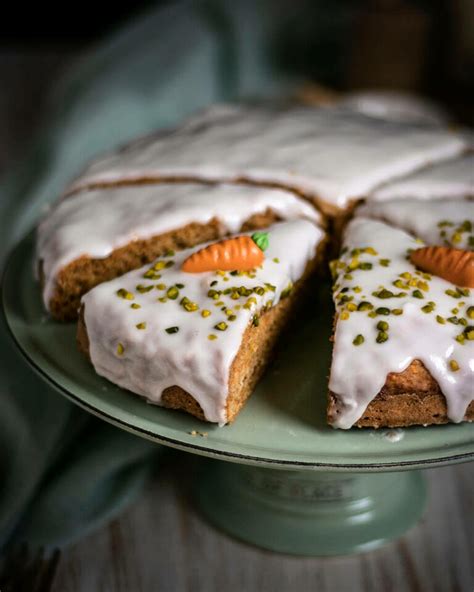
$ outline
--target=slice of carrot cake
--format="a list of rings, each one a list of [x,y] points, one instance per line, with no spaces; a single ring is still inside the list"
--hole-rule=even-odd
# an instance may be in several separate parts
[[[309,220],[295,220],[271,225],[265,233],[244,234],[233,238],[161,257],[151,264],[95,287],[82,298],[82,311],[78,329],[79,348],[87,353],[97,373],[118,385],[146,398],[149,402],[186,411],[200,418],[223,425],[233,420],[250,394],[265,368],[274,344],[310,275],[319,264],[323,253],[325,232]]]
[[[192,246],[243,230],[260,228],[281,219],[306,218],[318,222],[321,217],[309,203],[287,191],[261,187],[194,184],[156,184],[131,187],[113,187],[81,192],[62,199],[52,207],[39,226],[37,237],[37,265],[42,283],[44,304],[55,319],[70,320],[76,318],[81,296],[97,284],[111,279],[153,260],[168,251]]]
[[[220,105],[213,107],[190,118],[176,129],[158,133],[134,142],[91,163],[68,189],[69,193],[92,187],[183,179],[213,182],[242,182],[283,187],[314,200],[326,214],[338,214],[356,199],[366,196],[378,186],[424,167],[459,155],[467,148],[467,138],[446,129],[415,126],[366,116],[353,111],[336,108],[289,107]]]
[[[365,217],[356,217],[348,225],[340,258],[332,264],[336,313],[333,356],[329,387],[328,422],[336,428],[426,425],[474,419],[474,355],[473,350],[474,328],[474,254],[466,250],[444,246],[424,248],[424,244],[405,231]]]

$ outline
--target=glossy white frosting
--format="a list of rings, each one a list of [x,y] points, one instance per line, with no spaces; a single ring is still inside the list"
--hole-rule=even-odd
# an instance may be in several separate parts
[[[427,204],[426,200],[405,198],[404,200],[394,199],[381,202],[369,201],[357,208],[355,215],[377,219],[403,229],[431,245],[445,245],[465,249],[474,249],[474,201],[469,199],[457,198],[442,200],[434,200]]]
[[[47,309],[54,291],[57,274],[68,264],[84,255],[93,258],[105,258],[115,250],[135,240],[145,239],[177,229],[193,222],[205,224],[215,217],[221,221],[222,234],[237,232],[245,221],[251,216],[270,209],[283,219],[306,218],[319,222],[320,216],[310,204],[286,191],[259,187],[223,185],[181,184],[156,184],[152,185],[126,186],[80,192],[55,203],[39,225],[37,237],[37,260],[42,262],[44,277],[43,299]]]
[[[366,116],[344,109],[303,107],[281,108],[224,105],[211,108],[189,119],[176,129],[145,138],[91,163],[71,185],[67,191],[76,191],[92,184],[177,177],[216,181],[234,181],[242,179],[253,182],[278,183],[288,188],[299,190],[311,197],[317,197],[338,207],[344,207],[351,199],[364,196],[383,183],[410,173],[428,164],[454,157],[465,149],[466,139],[448,130],[407,125]]]
[[[425,98],[401,91],[367,90],[349,93],[342,98],[337,104],[346,108],[354,110],[369,116],[405,123],[421,125],[438,126],[445,125],[448,120],[446,113],[436,105]]]
[[[397,198],[412,198],[425,199],[474,196],[474,152],[464,156],[431,166],[418,172],[383,186],[373,192],[371,199],[380,201]]]
[[[406,259],[408,249],[420,248],[420,244],[411,236],[402,230],[391,227],[381,222],[359,217],[350,222],[345,234],[344,246],[348,251],[339,259],[347,264],[352,260],[351,251],[356,248],[372,247],[378,255],[365,253],[359,256],[360,262],[372,263],[372,270],[356,269],[350,272],[352,279],[345,279],[341,269],[337,278],[334,298],[339,317],[336,327],[332,366],[329,387],[338,397],[338,413],[334,421],[334,427],[348,429],[362,416],[367,406],[382,388],[389,372],[403,372],[414,359],[421,360],[438,384],[446,398],[449,418],[455,423],[463,420],[468,404],[474,399],[474,342],[466,340],[463,345],[455,339],[465,329],[464,325],[450,323],[440,324],[435,317],[465,319],[466,325],[474,325],[467,315],[467,308],[474,305],[473,293],[455,299],[444,291],[456,289],[454,285],[436,276],[425,280]],[[357,306],[361,301],[372,302],[376,307],[404,310],[400,317],[392,313],[387,316],[379,314],[374,318],[368,317],[368,311],[349,312],[345,308],[350,304],[340,302],[341,295],[354,298],[349,301]],[[428,291],[422,290],[423,300],[412,296],[415,286],[403,291],[391,284],[404,272],[409,272],[418,280],[427,281]],[[389,323],[388,340],[382,343],[375,342],[379,332],[376,326],[380,320]],[[379,298],[372,295],[382,287],[396,293],[407,291],[407,297]],[[431,301],[435,303],[435,311],[426,313],[420,309]],[[353,341],[360,334],[366,339],[361,345],[354,345]],[[380,265],[380,259],[390,259],[388,267]],[[460,368],[454,372],[449,365],[454,361]],[[356,286],[362,290],[357,293],[352,290]],[[343,313],[348,313],[346,321],[342,319]]]
[[[90,356],[96,372],[122,387],[146,397],[152,403],[159,404],[163,390],[173,385],[178,385],[191,394],[201,406],[207,420],[221,424],[226,424],[226,405],[230,367],[241,345],[243,334],[256,313],[270,300],[277,303],[283,290],[301,277],[309,260],[313,258],[324,232],[308,220],[296,220],[273,225],[269,230],[269,244],[263,265],[256,270],[255,278],[210,272],[195,274],[184,273],[180,269],[182,261],[198,248],[178,252],[171,258],[161,258],[160,261],[174,261],[174,266],[160,270],[161,278],[153,280],[143,278],[150,265],[98,286],[85,295],[82,300],[85,307],[85,321],[90,343]],[[266,284],[274,285],[274,291],[269,289],[262,295],[252,294],[256,301],[244,309],[247,298],[231,299],[230,295],[221,295],[217,301],[208,296],[209,289],[218,290],[242,286],[250,288]],[[168,287],[177,284],[184,284],[177,299],[161,302],[156,299],[165,295],[166,290],[156,288],[161,282]],[[184,295],[199,306],[199,310],[188,313],[179,302]],[[118,289],[124,289],[133,294],[133,301],[117,296]],[[232,321],[221,309],[223,305],[233,309],[236,318]],[[152,290],[142,293],[135,288],[139,285],[154,285]],[[213,328],[221,321],[227,322],[228,330],[220,331]],[[179,327],[179,331],[170,335],[165,331],[171,327]],[[201,314],[204,309],[211,311],[211,315],[204,318]],[[146,329],[139,330],[135,325],[146,322]],[[123,344],[123,354],[118,354],[118,344]],[[130,304],[139,304],[141,308],[133,309]],[[216,335],[217,339],[209,340],[208,335]],[[240,310],[235,309],[236,304],[241,306]]]

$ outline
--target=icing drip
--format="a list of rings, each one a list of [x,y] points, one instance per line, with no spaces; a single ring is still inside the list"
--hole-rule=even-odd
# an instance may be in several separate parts
[[[54,290],[56,277],[60,270],[73,261],[84,255],[94,258],[105,258],[115,250],[134,240],[145,239],[182,227],[193,222],[206,224],[214,217],[220,219],[223,235],[228,232],[235,233],[249,217],[270,209],[283,219],[304,218],[319,222],[321,217],[310,204],[288,192],[281,190],[246,186],[186,184],[157,184],[83,191],[55,204],[39,226],[36,251],[37,261],[42,261],[44,277],[43,299],[47,309]]]
[[[269,244],[262,266],[251,272],[235,275],[231,273],[215,272],[192,274],[181,271],[182,262],[200,247],[190,249],[159,259],[155,263],[98,286],[83,297],[82,301],[85,306],[85,319],[90,345],[90,356],[96,372],[122,387],[146,397],[150,402],[159,404],[163,390],[174,385],[180,386],[197,400],[209,421],[225,424],[229,374],[232,363],[241,345],[244,332],[263,306],[274,305],[289,292],[291,285],[301,277],[309,260],[315,256],[316,249],[324,234],[322,230],[305,219],[275,224],[269,228]]]
[[[383,186],[373,192],[372,198],[378,201],[396,198],[412,198],[425,199],[474,196],[474,153],[461,157],[430,167],[406,177]]]
[[[381,184],[435,162],[456,156],[464,150],[468,141],[450,131],[433,128],[411,126],[366,116],[345,109],[298,107],[281,109],[243,106],[224,106],[207,110],[184,122],[179,128],[144,139],[93,162],[69,188],[71,192],[94,184],[170,177],[217,181],[234,181],[244,179],[254,182],[280,184],[328,202],[342,208],[352,199],[366,195]]]
[[[432,201],[427,207],[426,200],[408,198],[401,201],[397,199],[393,199],[382,202],[369,201],[356,210],[356,216],[368,217],[380,220],[401,228],[421,239],[428,245],[442,245],[455,247],[461,249],[474,249],[474,201],[461,198]]]
[[[335,427],[348,429],[361,417],[367,406],[382,388],[389,372],[403,372],[414,359],[421,360],[438,384],[446,398],[449,418],[454,422],[461,422],[474,395],[474,352],[473,337],[474,299],[471,290],[457,288],[452,284],[440,278],[419,272],[407,259],[408,250],[420,247],[420,243],[403,231],[379,222],[360,217],[353,220],[347,228],[344,243],[344,254],[332,267],[336,274],[334,298],[338,315],[329,388],[338,396],[338,414],[334,422]]]

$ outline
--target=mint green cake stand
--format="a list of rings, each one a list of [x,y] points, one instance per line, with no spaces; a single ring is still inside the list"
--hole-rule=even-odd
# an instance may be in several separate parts
[[[234,424],[221,428],[197,420],[185,414],[156,407],[100,378],[75,348],[75,325],[54,323],[44,315],[38,287],[32,276],[32,239],[27,237],[11,254],[3,282],[3,311],[12,337],[36,371],[60,392],[85,409],[121,428],[161,444],[214,459],[203,463],[202,473],[196,481],[196,499],[204,515],[219,528],[242,540],[274,551],[302,555],[338,555],[369,550],[401,535],[420,519],[425,504],[426,488],[420,469],[467,461],[474,457],[474,426],[469,424],[411,428],[399,432],[369,429],[342,431],[332,429],[325,424],[325,403],[330,352],[329,343],[331,312],[328,296],[323,286],[319,312],[301,315],[282,340],[274,362]]]

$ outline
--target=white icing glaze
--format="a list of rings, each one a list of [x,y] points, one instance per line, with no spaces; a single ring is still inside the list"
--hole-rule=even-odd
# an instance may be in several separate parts
[[[245,186],[188,184],[156,184],[83,191],[56,203],[39,225],[37,243],[37,259],[42,261],[44,277],[43,299],[47,309],[54,291],[56,276],[66,265],[84,255],[94,258],[105,258],[115,250],[136,239],[145,239],[177,229],[193,222],[206,224],[215,216],[220,220],[223,234],[237,232],[245,221],[251,216],[270,209],[283,219],[307,218],[319,223],[321,217],[310,204],[284,190]]]
[[[373,192],[371,198],[378,201],[396,198],[404,198],[408,197],[421,199],[425,199],[474,196],[474,154],[471,153],[461,157],[429,167],[411,175],[383,186]]]
[[[354,110],[369,116],[405,123],[421,125],[440,126],[446,124],[448,119],[445,113],[436,105],[424,98],[411,94],[398,91],[367,90],[347,94],[339,101],[338,105]]]
[[[410,173],[430,163],[454,157],[463,151],[467,141],[462,137],[446,130],[417,127],[369,117],[344,109],[299,107],[280,109],[266,107],[224,106],[205,111],[184,122],[179,128],[140,140],[117,152],[106,155],[92,163],[69,187],[69,191],[76,191],[91,184],[177,177],[216,181],[235,181],[243,178],[254,182],[279,183],[286,187],[305,192],[309,196],[318,197],[339,207],[344,207],[350,199],[364,196],[381,184]]]
[[[151,266],[130,272],[112,281],[99,285],[83,297],[82,301],[85,306],[85,321],[89,337],[91,359],[97,373],[117,384],[147,398],[150,402],[159,404],[163,390],[176,384],[191,394],[200,404],[208,421],[226,424],[226,405],[230,367],[241,345],[243,334],[254,315],[271,299],[277,304],[281,293],[288,285],[301,277],[308,261],[314,257],[317,246],[323,237],[323,230],[306,220],[296,220],[273,225],[269,230],[269,244],[263,265],[256,270],[256,277],[226,275],[228,281],[215,272],[190,274],[180,271],[182,261],[198,248],[178,252],[173,257],[174,265],[161,271],[162,277],[156,280],[143,279],[143,275]],[[248,308],[234,309],[236,304],[244,305],[248,297],[235,300],[228,295],[221,295],[218,301],[235,310],[236,320],[229,320],[218,303],[207,295],[212,281],[217,281],[212,287],[215,291],[237,286],[254,287],[272,283],[276,291],[267,290],[263,295],[251,294],[257,300]],[[154,285],[162,283],[169,287],[175,284],[184,284],[177,299],[163,302],[156,300],[166,292],[155,288],[145,293],[137,292],[137,284]],[[184,295],[199,306],[199,311],[188,312],[179,304]],[[115,293],[122,288],[134,294],[133,301],[121,298]],[[227,322],[228,328],[224,331],[215,330],[214,326],[221,321]],[[178,326],[180,331],[169,335],[164,329]],[[211,310],[211,315],[205,318],[200,315],[203,309]],[[140,331],[135,325],[146,321],[146,329]],[[119,356],[117,349],[119,342],[124,348],[123,354]],[[131,303],[139,304],[141,308],[132,310]],[[207,338],[211,334],[218,336],[213,342]]]
[[[431,245],[446,245],[464,249],[474,247],[474,201],[467,199],[459,198],[431,201],[428,206],[425,200],[407,198],[402,201],[396,199],[379,202],[369,201],[356,209],[356,216],[378,219],[403,229]],[[467,222],[466,227],[462,226]],[[469,232],[469,222],[471,230]]]
[[[377,251],[377,256],[366,253],[359,256],[360,261],[373,264],[372,270],[356,269],[350,272],[353,279],[344,279],[344,271],[340,272],[334,297],[339,316],[336,327],[332,366],[329,387],[338,396],[338,411],[333,426],[347,430],[362,416],[367,406],[382,388],[389,372],[403,372],[414,359],[421,360],[438,384],[446,398],[449,418],[456,423],[463,419],[468,405],[474,397],[474,342],[466,340],[463,345],[454,339],[465,329],[463,325],[437,322],[436,316],[464,318],[472,326],[472,321],[467,316],[467,308],[474,305],[473,294],[456,299],[446,294],[445,290],[455,288],[452,284],[436,276],[427,282],[430,291],[423,291],[423,300],[412,296],[413,287],[408,288],[406,297],[381,299],[372,295],[382,287],[397,293],[405,291],[391,285],[404,272],[415,274],[416,268],[406,260],[407,250],[420,247],[419,243],[405,232],[380,222],[360,217],[353,220],[346,230],[344,245],[348,250],[340,259],[345,263],[351,262],[351,249],[371,247]],[[371,302],[377,307],[404,310],[402,315],[378,315],[374,318],[369,317],[367,311],[349,312],[349,318],[342,320],[341,315],[347,305],[341,302],[338,295],[347,288],[345,295],[353,297],[352,303]],[[379,321],[389,322],[388,341],[377,343],[378,330],[376,326]],[[429,314],[420,309],[431,301],[435,303],[435,310]],[[360,334],[366,340],[356,347],[352,341]],[[380,258],[391,260],[388,268],[379,264]],[[454,372],[450,367],[451,360],[457,362],[460,368]],[[356,285],[363,290],[356,294],[352,289]],[[460,308],[458,313],[451,312],[454,307]],[[414,278],[424,279],[417,273]]]

